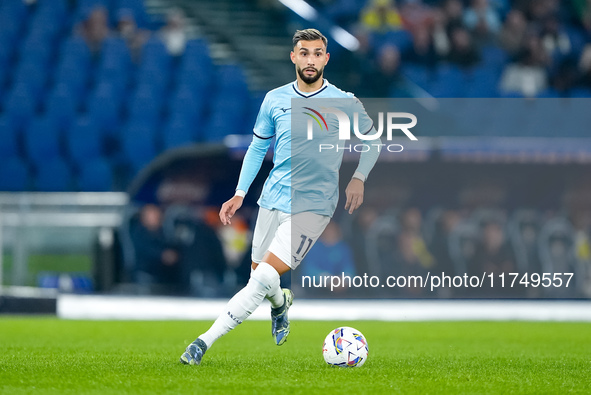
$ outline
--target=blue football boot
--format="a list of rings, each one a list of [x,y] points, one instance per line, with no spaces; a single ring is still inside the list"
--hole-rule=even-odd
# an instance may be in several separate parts
[[[288,311],[293,302],[294,297],[293,292],[289,289],[283,288],[284,302],[284,306],[277,308],[271,308],[272,328],[272,333],[275,341],[277,345],[282,345],[286,341],[288,336],[290,332],[290,323],[288,319]]]
[[[190,344],[180,358],[180,362],[184,364],[193,365],[199,365],[201,362],[203,356],[207,349],[207,346],[203,340],[197,338],[194,342]]]

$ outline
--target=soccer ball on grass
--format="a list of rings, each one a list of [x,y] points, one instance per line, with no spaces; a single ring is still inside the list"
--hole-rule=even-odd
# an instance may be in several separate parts
[[[365,338],[361,332],[351,327],[340,327],[331,331],[327,336],[323,345],[323,356],[326,362],[330,365],[345,367],[359,367],[363,365],[367,359],[368,355],[368,344]]]

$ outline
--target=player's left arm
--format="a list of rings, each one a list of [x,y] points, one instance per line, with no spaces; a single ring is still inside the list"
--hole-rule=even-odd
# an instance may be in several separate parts
[[[345,190],[346,200],[345,209],[351,214],[363,204],[364,192],[364,184],[371,170],[374,166],[379,156],[379,150],[381,143],[381,139],[377,139],[369,142],[370,149],[361,153],[359,163],[357,168]]]
[[[364,184],[370,172],[376,163],[379,156],[381,145],[381,139],[378,137],[372,140],[366,140],[362,141],[370,148],[362,151],[357,169],[354,174],[345,191],[346,199],[345,209],[351,214],[363,204],[364,192]],[[353,107],[353,112],[357,112],[359,117],[359,130],[362,134],[369,135],[375,135],[376,131],[373,125],[373,122],[366,112],[361,102],[356,98]]]

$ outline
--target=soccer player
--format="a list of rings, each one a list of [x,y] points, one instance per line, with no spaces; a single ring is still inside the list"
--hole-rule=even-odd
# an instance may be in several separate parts
[[[188,346],[180,359],[183,364],[199,365],[204,354],[216,340],[240,324],[267,298],[271,302],[272,334],[277,345],[283,344],[290,332],[290,325],[287,314],[293,300],[292,290],[280,288],[280,276],[289,271],[295,269],[326,227],[335,210],[338,198],[338,175],[343,153],[338,150],[301,161],[296,166],[296,155],[311,151],[292,139],[292,103],[292,99],[302,99],[307,101],[312,98],[347,99],[358,109],[358,128],[363,133],[375,132],[372,122],[359,102],[353,95],[340,90],[323,78],[323,72],[330,56],[327,50],[327,40],[316,28],[297,31],[293,37],[293,50],[290,55],[296,70],[296,81],[285,85],[268,92],[261,106],[254,128],[253,139],[245,155],[235,195],[222,205],[219,215],[223,225],[230,224],[232,217],[241,206],[245,195],[259,170],[273,137],[275,141],[274,165],[265,183],[258,203],[260,207],[253,236],[251,277],[246,286],[231,298],[224,310],[209,329]],[[362,204],[365,180],[378,158],[379,150],[373,149],[361,153],[359,165],[347,187],[345,208],[350,214]],[[372,144],[381,143],[378,137]]]

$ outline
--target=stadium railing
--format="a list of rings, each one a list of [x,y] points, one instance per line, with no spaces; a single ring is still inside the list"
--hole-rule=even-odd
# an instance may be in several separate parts
[[[121,222],[123,210],[129,200],[127,194],[117,192],[95,193],[86,192],[82,193],[0,193],[0,288],[4,284],[15,286],[27,285],[29,256],[31,251],[42,252],[76,253],[91,256],[93,243],[97,240],[105,242],[113,239],[112,235]],[[12,267],[10,280],[3,278],[4,270],[4,259],[9,248],[12,256]]]

